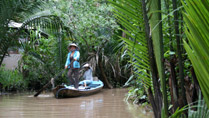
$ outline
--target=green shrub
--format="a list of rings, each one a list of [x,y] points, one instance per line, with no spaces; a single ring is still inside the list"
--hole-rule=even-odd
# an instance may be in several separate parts
[[[67,55],[67,50],[66,48],[68,44],[68,41],[63,42],[62,46],[64,46],[59,49],[57,46],[60,44],[56,41],[56,37],[51,36],[49,39],[42,38],[38,38],[35,40],[28,43],[23,44],[24,46],[24,52],[22,53],[22,57],[18,64],[19,66],[19,71],[20,69],[23,74],[24,81],[25,80],[28,84],[28,90],[37,90],[41,89],[44,85],[48,83],[49,80],[64,69],[64,66],[66,58],[64,55]],[[62,83],[66,83],[67,78],[63,76],[64,77],[59,77],[59,78],[55,83],[56,85]],[[34,46],[34,42],[35,44],[38,40],[39,44],[35,48]]]
[[[2,66],[0,68],[0,83],[3,90],[7,91],[11,91],[24,90],[27,88],[27,84],[23,79],[23,77],[21,73],[19,72],[17,71],[19,70],[8,70],[4,68],[6,67]]]

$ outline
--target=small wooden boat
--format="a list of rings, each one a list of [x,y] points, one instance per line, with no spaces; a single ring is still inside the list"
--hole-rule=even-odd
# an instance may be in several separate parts
[[[88,88],[80,87],[77,89],[73,88],[75,87],[63,85],[59,85],[53,89],[52,90],[56,98],[66,98],[73,97],[84,96],[93,94],[98,92],[102,89],[104,85],[102,81],[98,80],[100,81],[92,81],[88,86]]]

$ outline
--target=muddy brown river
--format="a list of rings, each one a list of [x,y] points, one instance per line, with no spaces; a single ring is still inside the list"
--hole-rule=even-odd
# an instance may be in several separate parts
[[[127,93],[127,89],[113,89],[111,90],[107,89],[103,89],[101,92],[90,96],[80,97],[75,98],[57,99],[51,93],[41,94],[36,98],[33,97],[33,94],[20,94],[4,95],[0,96],[0,118],[153,118],[153,112],[147,111],[142,107],[125,102],[124,99],[125,93]]]

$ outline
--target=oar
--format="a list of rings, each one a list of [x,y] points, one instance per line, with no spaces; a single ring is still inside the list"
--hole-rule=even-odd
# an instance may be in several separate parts
[[[33,96],[36,97],[45,89],[50,85],[51,85],[51,79],[47,84],[42,87],[42,88]],[[65,70],[64,68],[55,78],[54,76],[54,80],[58,78],[58,77],[62,75],[62,74]],[[70,65],[72,69],[72,66],[71,66],[74,61],[74,59],[67,67]],[[52,77],[52,79],[53,79],[53,78]]]

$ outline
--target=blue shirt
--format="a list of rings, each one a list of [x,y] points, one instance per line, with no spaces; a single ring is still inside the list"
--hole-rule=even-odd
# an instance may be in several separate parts
[[[73,55],[73,59],[75,59],[77,60],[73,62],[73,68],[80,68],[80,64],[78,60],[79,60],[80,56],[80,52],[79,51],[75,51]],[[69,69],[71,67],[69,66],[68,65],[72,62],[70,60],[70,56],[72,52],[72,51],[68,53],[67,58],[65,65],[66,66],[68,66]]]

